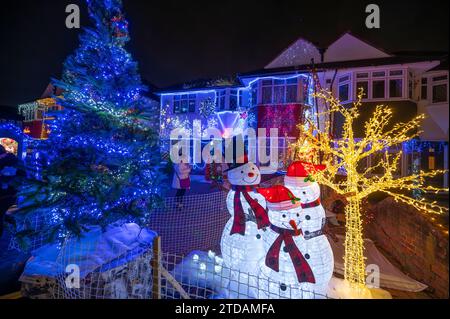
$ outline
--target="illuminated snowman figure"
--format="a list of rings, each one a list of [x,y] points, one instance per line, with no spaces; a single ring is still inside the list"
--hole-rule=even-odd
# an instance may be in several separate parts
[[[299,201],[289,189],[281,185],[277,185],[272,187],[257,190],[266,198],[268,209],[268,214],[271,225],[264,238],[266,252],[266,256],[262,258],[259,264],[259,298],[268,299],[309,299],[315,297],[311,291],[311,287],[316,281],[311,267],[309,263],[310,256],[302,252],[305,241],[299,228],[301,221],[301,205]]]
[[[253,163],[249,162],[245,155],[239,164],[233,164],[227,171],[228,175],[228,179],[232,187],[227,196],[227,207],[231,217],[224,228],[221,240],[221,247],[222,257],[225,265],[233,270],[246,274],[249,273],[254,273],[259,261],[265,254],[263,239],[263,234],[269,223],[266,210],[266,203],[264,197],[257,192],[256,188],[259,184],[261,180],[261,175],[257,166]]]
[[[320,200],[320,188],[317,182],[311,177],[311,173],[324,170],[326,166],[320,165],[315,165],[303,162],[296,162],[289,166],[284,182],[285,186],[289,188],[300,201],[302,207],[302,211],[300,217],[301,229],[303,233],[304,243],[302,249],[303,254],[307,254],[310,258],[308,261],[316,280],[315,284],[311,286],[318,299],[321,296],[325,296],[328,288],[328,284],[332,276],[334,267],[334,259],[332,250],[328,240],[323,231],[326,221],[326,214]]]

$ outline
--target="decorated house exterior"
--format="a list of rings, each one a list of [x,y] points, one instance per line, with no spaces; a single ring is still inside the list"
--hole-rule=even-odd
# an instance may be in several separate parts
[[[393,122],[404,122],[423,112],[426,116],[418,139],[403,145],[403,153],[402,163],[398,171],[398,175],[406,175],[417,169],[448,169],[448,119],[449,113],[448,94],[448,55],[444,53],[430,53],[414,52],[393,54],[372,45],[347,31],[326,48],[319,48],[307,40],[299,39],[261,70],[240,75],[231,80],[205,81],[182,85],[162,90],[157,93],[161,96],[161,137],[168,139],[172,127],[183,127],[191,131],[195,126],[217,126],[225,136],[233,129],[239,128],[233,133],[238,133],[247,127],[269,128],[274,127],[279,128],[279,138],[298,138],[296,125],[303,122],[307,117],[321,124],[323,119],[316,119],[311,116],[315,110],[326,110],[327,106],[311,97],[311,93],[324,88],[329,90],[345,104],[350,104],[356,100],[359,88],[364,89],[363,105],[368,112],[361,114],[361,124],[378,104],[390,105],[394,109]],[[215,105],[214,112],[202,115],[202,104],[207,97]],[[335,117],[331,134],[339,138],[342,119]],[[448,173],[443,180],[435,181],[448,187]],[[373,157],[368,159],[368,165],[377,159]],[[364,128],[362,124],[356,131],[361,133]],[[281,148],[286,144],[279,143]],[[389,150],[395,152],[400,150]]]
[[[62,94],[62,90],[53,86],[52,84],[49,84],[41,97],[35,101],[18,105],[18,112],[24,117],[24,121],[23,125],[24,133],[34,139],[46,139],[50,133],[48,126],[49,121],[53,120],[53,118],[47,114],[50,112],[62,110],[61,106],[57,105],[56,101],[52,96],[59,96]]]
[[[197,132],[202,132],[209,128],[218,129],[223,138],[228,138],[245,132],[247,128],[253,128],[258,135],[258,129],[265,129],[268,137],[272,128],[278,128],[278,135],[271,138],[277,138],[282,158],[286,152],[289,140],[295,139],[298,135],[297,125],[302,122],[314,109],[314,101],[311,97],[313,83],[311,75],[303,71],[276,75],[269,74],[265,75],[252,74],[244,75],[234,78],[228,78],[196,82],[173,87],[158,91],[161,98],[161,126],[160,135],[164,143],[164,151],[168,149],[171,131],[176,128],[184,129],[189,136],[201,136]],[[193,142],[191,150],[195,151]],[[201,168],[203,165],[195,165]]]

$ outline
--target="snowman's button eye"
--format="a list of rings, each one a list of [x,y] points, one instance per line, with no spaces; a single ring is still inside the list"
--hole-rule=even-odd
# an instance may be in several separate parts
[[[286,215],[284,214],[283,213],[282,218],[286,218]]]
[[[298,218],[300,215],[299,213],[296,214]]]
[[[308,215],[305,216],[306,220],[310,220],[312,218]]]
[[[241,174],[244,174],[244,171],[241,171]]]
[[[302,191],[304,192],[302,193],[306,195],[306,191]]]

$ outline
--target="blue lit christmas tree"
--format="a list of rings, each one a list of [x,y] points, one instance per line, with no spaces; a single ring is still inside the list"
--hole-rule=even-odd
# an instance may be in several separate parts
[[[146,90],[141,81],[136,64],[124,47],[129,40],[128,24],[122,13],[122,4],[120,0],[87,0],[89,13],[96,26],[91,29],[85,29],[80,38],[81,45],[65,62],[62,79],[53,81],[54,85],[64,90],[63,97],[56,97],[65,110],[55,113],[56,120],[52,122],[50,138],[39,146],[45,154],[45,164],[41,179],[28,180],[22,184],[20,210],[16,217],[23,219],[39,210],[52,217],[40,231],[50,233],[52,241],[70,234],[81,235],[87,226],[98,225],[104,227],[116,222],[135,222],[141,225],[145,223],[152,208],[160,204],[165,177],[160,166],[158,135],[150,129],[146,117],[146,100],[142,95]],[[20,229],[16,236],[25,238],[33,233],[31,229]]]

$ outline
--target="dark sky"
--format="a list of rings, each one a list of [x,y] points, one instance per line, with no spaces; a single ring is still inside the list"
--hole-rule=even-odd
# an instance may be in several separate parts
[[[228,0],[217,1],[143,0],[124,0],[125,12],[130,23],[131,41],[128,48],[139,63],[142,76],[150,82],[160,87],[199,78],[205,78],[255,70],[263,67],[300,36],[325,46],[339,35],[348,30],[389,51],[409,50],[436,51],[448,50],[449,24],[448,20],[449,0],[403,1],[382,1],[378,0],[360,1],[308,1],[300,0],[290,1],[274,0],[270,1]],[[0,36],[0,105],[14,106],[38,98],[48,84],[50,77],[59,77],[63,60],[78,46],[78,30],[65,28],[65,7],[70,3],[81,4],[83,25],[89,24],[83,0],[15,0],[2,3]],[[381,29],[366,30],[364,22],[366,17],[365,8],[368,3],[377,3],[381,9]]]

